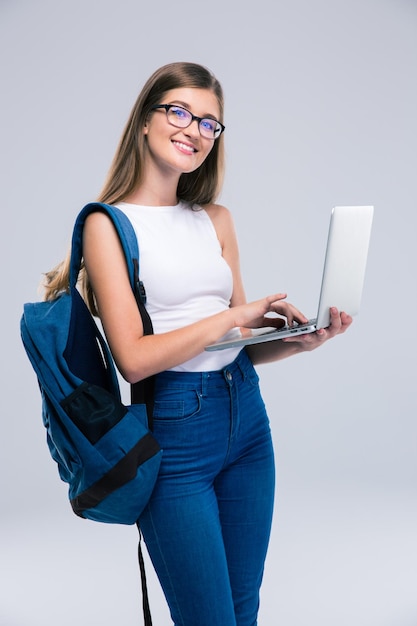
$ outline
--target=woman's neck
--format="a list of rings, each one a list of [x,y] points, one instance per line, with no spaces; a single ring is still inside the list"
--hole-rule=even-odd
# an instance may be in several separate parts
[[[123,200],[129,203],[147,206],[175,206],[178,202],[176,191],[173,193],[164,193],[164,190],[154,189],[155,188],[148,189],[144,186],[141,186],[126,198]]]
[[[179,176],[160,175],[159,171],[157,177],[153,171],[150,176],[148,172],[148,174],[139,186],[125,200],[134,204],[141,204],[145,206],[175,206],[178,202],[177,191]]]
[[[180,174],[171,170],[162,171],[161,168],[157,168],[149,159],[144,170],[144,174],[140,185],[124,200],[132,203],[147,206],[173,206],[178,203],[177,190]]]

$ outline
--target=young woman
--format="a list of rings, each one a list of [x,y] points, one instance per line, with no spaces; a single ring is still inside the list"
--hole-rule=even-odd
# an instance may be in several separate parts
[[[103,213],[89,215],[84,230],[85,293],[93,310],[100,316],[112,353],[122,375],[131,384],[155,374],[154,434],[164,451],[160,474],[153,495],[140,520],[140,526],[176,626],[254,626],[257,622],[260,589],[271,526],[274,494],[274,461],[269,422],[258,386],[258,377],[253,365],[285,358],[317,347],[347,329],[353,320],[345,314],[332,309],[330,328],[308,335],[242,349],[236,348],[213,352],[203,351],[206,345],[236,332],[237,328],[256,328],[273,324],[265,315],[271,311],[286,317],[289,324],[307,321],[304,315],[285,299],[287,294],[277,293],[247,304],[240,272],[238,248],[231,213],[224,207],[214,203],[221,186],[223,159],[223,97],[220,84],[206,68],[190,63],[172,63],[157,70],[143,87],[125,128],[106,183],[99,200],[119,207],[130,218],[138,236],[142,279],[147,289],[147,306],[156,334],[144,337],[140,315],[128,281],[123,254],[111,222]],[[54,298],[68,283],[68,268],[65,264],[49,273],[46,298]]]

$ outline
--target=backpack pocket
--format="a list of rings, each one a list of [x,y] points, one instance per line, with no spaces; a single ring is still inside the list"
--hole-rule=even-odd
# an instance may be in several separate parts
[[[72,421],[93,445],[122,419],[127,411],[126,407],[113,395],[101,387],[85,382],[74,391],[60,402],[60,404]]]

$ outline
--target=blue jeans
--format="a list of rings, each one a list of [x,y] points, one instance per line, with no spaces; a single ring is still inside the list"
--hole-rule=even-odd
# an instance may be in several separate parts
[[[154,434],[164,452],[159,478],[149,504],[140,519],[140,526],[152,561],[166,597],[175,626],[256,626],[259,596],[272,519],[275,475],[273,450],[268,417],[259,391],[258,377],[244,349],[232,364],[220,371],[191,373],[165,372],[157,376],[154,413]]]

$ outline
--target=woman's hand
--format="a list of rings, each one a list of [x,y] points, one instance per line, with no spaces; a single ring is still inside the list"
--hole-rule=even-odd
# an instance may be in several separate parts
[[[352,323],[352,317],[344,313],[339,313],[336,308],[330,308],[330,314],[331,322],[328,328],[319,330],[312,333],[293,336],[277,341],[263,343],[247,347],[250,358],[254,364],[258,364],[274,362],[302,352],[311,351],[321,346],[330,339],[345,332]]]
[[[308,320],[298,309],[288,302],[283,301],[287,297],[285,293],[278,293],[250,303],[233,307],[235,326],[251,329],[272,326],[279,328],[285,324],[292,325],[294,321],[298,323],[306,323]],[[267,317],[267,313],[274,313],[283,317]]]
[[[299,351],[312,351],[330,339],[345,332],[349,327],[353,321],[351,316],[343,312],[340,313],[336,307],[330,307],[330,324],[328,328],[318,330],[313,333],[286,338],[281,341],[287,343],[293,343],[298,344]]]

